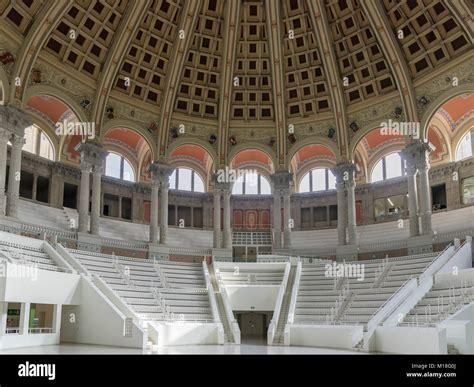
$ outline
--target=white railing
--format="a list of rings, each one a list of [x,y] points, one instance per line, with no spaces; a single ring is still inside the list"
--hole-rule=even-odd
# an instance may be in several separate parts
[[[212,255],[212,250],[210,249],[192,248],[172,247],[169,252],[170,255],[174,255],[195,256],[208,256]]]
[[[294,281],[292,291],[290,305],[288,315],[287,326],[294,323],[297,299],[300,283],[302,270],[302,266],[301,262],[298,262]]]
[[[281,280],[281,286],[278,293],[276,301],[274,313],[267,332],[267,341],[269,345],[273,344],[274,337],[277,329],[281,311],[282,303],[284,299],[291,269],[291,265],[288,261],[286,264],[282,282]]]
[[[131,250],[137,250],[148,251],[148,244],[143,242],[138,242],[122,240],[118,239],[108,238],[101,237],[102,244],[103,246],[116,247]]]
[[[12,328],[14,327],[9,327],[11,328],[6,328],[5,330],[5,334],[20,334],[20,328],[18,327]]]
[[[419,278],[422,279],[433,275],[446,263],[454,256],[457,250],[451,242],[425,269]]]
[[[202,263],[204,275],[205,280],[211,309],[214,322],[222,324],[222,323],[220,319],[216,300],[214,291],[211,280],[209,271],[207,265],[207,263],[203,261]]]
[[[54,333],[52,327],[44,327],[42,328],[29,328],[28,331],[29,334],[49,334]]]
[[[227,319],[228,322],[233,335],[235,344],[240,344],[241,334],[239,326],[234,316],[229,299],[226,288],[223,283],[214,265],[214,271],[219,291],[220,292]]]

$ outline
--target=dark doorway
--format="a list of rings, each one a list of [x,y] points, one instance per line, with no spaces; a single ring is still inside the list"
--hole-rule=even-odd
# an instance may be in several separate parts
[[[37,187],[36,200],[45,203],[49,203],[49,178],[41,176],[37,176]]]
[[[447,208],[446,189],[446,188],[445,184],[435,186],[431,187],[432,193],[432,205],[433,211],[437,211],[442,210]]]
[[[33,198],[33,185],[34,175],[31,173],[23,171],[21,171],[20,180],[20,186],[19,195],[24,198],[31,199]]]
[[[71,208],[73,209],[77,209],[77,200],[78,186],[74,184],[64,183],[63,202],[63,207]]]

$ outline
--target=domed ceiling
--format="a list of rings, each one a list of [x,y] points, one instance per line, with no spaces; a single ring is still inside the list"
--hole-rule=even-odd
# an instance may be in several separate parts
[[[351,145],[357,141],[358,131],[369,131],[376,122],[393,117],[410,121],[421,121],[426,109],[423,97],[429,103],[447,90],[453,77],[461,84],[473,82],[472,5],[469,1],[425,0],[266,0],[84,0],[78,1],[18,0],[0,2],[0,65],[11,79],[23,80],[10,89],[10,103],[25,106],[27,101],[36,94],[49,94],[54,87],[63,102],[74,101],[81,111],[73,113],[96,123],[101,136],[117,122],[117,129],[126,120],[155,141],[153,152],[157,158],[169,158],[168,149],[171,142],[187,138],[209,144],[221,165],[230,164],[233,146],[253,147],[273,153],[278,163],[274,169],[289,168],[291,148],[309,144],[308,138],[321,145],[306,150],[338,148],[337,159],[352,158]],[[454,101],[447,109],[445,118],[455,123],[462,118]],[[314,157],[305,153],[298,162]],[[37,101],[33,99],[28,104],[33,110]]]

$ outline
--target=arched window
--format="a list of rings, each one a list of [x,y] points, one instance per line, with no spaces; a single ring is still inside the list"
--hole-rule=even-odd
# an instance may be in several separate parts
[[[327,168],[318,168],[310,171],[304,175],[300,182],[299,189],[299,193],[312,192],[323,191],[328,190],[335,189],[336,180],[334,174]]]
[[[133,182],[135,181],[135,173],[130,163],[122,156],[116,153],[110,152],[106,158],[105,171],[106,176],[128,181]]]
[[[51,141],[47,135],[38,127],[35,124],[26,128],[25,129],[25,143],[22,148],[23,150],[54,161],[54,148]]]
[[[271,189],[270,184],[267,178],[257,173],[246,173],[238,177],[233,186],[232,194],[237,195],[271,195]]]
[[[174,189],[186,191],[197,192],[205,193],[204,187],[204,183],[200,175],[193,170],[188,168],[176,168],[170,177],[170,189]]]
[[[383,157],[377,162],[372,171],[371,182],[376,182],[398,177],[405,175],[404,161],[402,159],[399,153],[393,153]]]
[[[456,152],[456,161],[462,160],[473,156],[472,154],[471,135],[470,131],[468,131],[462,138],[458,145]]]

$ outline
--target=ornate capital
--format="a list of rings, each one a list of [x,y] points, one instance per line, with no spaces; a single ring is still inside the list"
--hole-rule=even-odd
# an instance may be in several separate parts
[[[418,141],[414,141],[409,144],[402,150],[401,154],[402,158],[406,161],[406,167],[407,173],[413,172],[413,168],[420,170],[429,169],[429,154],[434,150],[429,143],[420,140]]]
[[[156,161],[149,165],[149,170],[152,174],[152,180],[155,181],[162,183],[165,182],[165,183],[169,183],[169,178],[175,169],[168,164],[162,161]]]
[[[26,141],[23,136],[21,136],[17,134],[13,134],[12,139],[11,137],[11,142],[13,147],[17,147],[22,148]]]
[[[24,129],[32,125],[31,121],[26,115],[23,111],[15,107],[10,106],[6,106],[0,105],[0,128],[4,129],[23,138],[24,136]]]
[[[284,171],[279,171],[274,173],[274,174],[270,176],[274,191],[289,190],[290,188],[290,184],[291,184],[293,180],[293,176],[290,172]]]
[[[81,164],[85,162],[91,165],[98,166],[102,167],[105,159],[108,154],[108,152],[103,149],[102,145],[94,142],[80,142],[74,149],[81,154]]]
[[[351,162],[343,162],[336,165],[335,167],[331,169],[336,178],[336,183],[340,185],[345,184],[343,185],[353,184],[355,180],[356,165]]]

